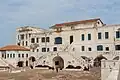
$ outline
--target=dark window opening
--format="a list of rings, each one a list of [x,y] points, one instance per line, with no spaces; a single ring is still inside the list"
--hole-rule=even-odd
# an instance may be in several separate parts
[[[102,45],[98,45],[97,47],[97,51],[103,51],[103,46]]]
[[[47,52],[49,52],[49,48],[47,48]]]
[[[20,54],[18,54],[19,59],[20,58]]]
[[[59,65],[59,61],[55,61],[55,65]]]
[[[26,54],[26,57],[28,57],[28,54]]]
[[[109,51],[109,47],[106,47],[106,51]]]
[[[91,34],[88,34],[88,40],[91,40]]]
[[[120,50],[120,45],[115,45],[115,49],[117,50]]]
[[[19,34],[18,36],[18,41],[19,39]]]
[[[7,58],[9,58],[9,54],[7,54]]]
[[[108,39],[109,37],[109,33],[107,32],[105,32],[105,39]]]
[[[85,52],[85,47],[83,46],[81,46],[83,52],[84,50]]]
[[[12,54],[10,54],[10,58],[12,58]]]
[[[20,42],[19,42],[16,44],[20,46]]]
[[[31,34],[29,34],[29,39],[31,36]]]
[[[4,54],[2,54],[2,58],[4,58]]]
[[[46,48],[42,48],[42,52],[46,52]]]
[[[39,49],[37,49],[37,52],[39,52]]]
[[[120,31],[116,31],[116,38],[120,38]]]
[[[92,51],[92,49],[90,48],[87,49],[90,51]]]
[[[22,43],[22,46],[24,46],[24,40]]]
[[[37,37],[36,42],[39,43],[39,38],[38,39]]]
[[[84,34],[82,34],[81,37],[82,37],[82,41],[84,41]]]
[[[24,58],[24,54],[22,54],[22,58]]]
[[[55,44],[62,44],[62,38],[60,37],[56,37],[55,40]]]
[[[73,41],[73,36],[70,36],[70,45]]]
[[[26,46],[28,46],[28,42],[26,40]]]
[[[24,34],[21,34],[20,37],[22,41],[24,38]]]
[[[13,58],[15,58],[15,54],[13,54]]]
[[[31,43],[35,43],[35,39],[33,38],[31,38]]]
[[[57,51],[57,47],[55,47],[54,46],[53,51]]]
[[[46,37],[46,42],[50,42],[49,37]]]
[[[45,37],[42,37],[41,42],[45,42]]]
[[[102,39],[101,32],[99,32],[98,35],[98,39]]]

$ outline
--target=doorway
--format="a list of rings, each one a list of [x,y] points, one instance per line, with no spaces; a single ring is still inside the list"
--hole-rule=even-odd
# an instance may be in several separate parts
[[[73,36],[70,36],[70,45],[73,41]]]
[[[25,63],[23,61],[19,61],[18,64],[19,67],[23,67],[23,63]]]
[[[62,70],[64,67],[64,61],[62,57],[58,56],[57,56],[53,58],[53,63],[55,68],[60,68]]]
[[[28,66],[28,61],[26,61],[26,66]]]

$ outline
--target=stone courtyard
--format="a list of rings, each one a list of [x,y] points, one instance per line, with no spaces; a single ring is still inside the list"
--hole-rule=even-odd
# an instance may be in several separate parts
[[[101,80],[100,77],[100,68],[94,68],[89,71],[79,71],[75,70],[77,71],[69,70],[64,70],[60,71],[57,73],[54,71],[46,69],[34,69],[28,70],[24,72],[15,73],[1,72],[0,73],[0,80]]]

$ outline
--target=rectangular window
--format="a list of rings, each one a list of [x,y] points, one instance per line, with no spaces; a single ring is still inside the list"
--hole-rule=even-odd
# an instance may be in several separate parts
[[[31,34],[29,34],[29,39],[31,36]]]
[[[101,32],[99,32],[98,35],[98,39],[102,39]]]
[[[108,39],[109,37],[109,33],[107,32],[105,32],[105,39]]]
[[[36,38],[36,42],[39,43],[39,38]]]
[[[24,58],[24,54],[22,54],[22,58]]]
[[[88,50],[91,51],[93,50],[89,47]]]
[[[9,58],[9,54],[7,54],[7,58]]]
[[[19,39],[19,34],[18,36],[18,41]]]
[[[91,40],[91,34],[88,34],[88,40]]]
[[[103,51],[103,46],[102,45],[98,45],[97,47],[97,51]]]
[[[109,47],[106,47],[106,51],[109,51]]]
[[[5,55],[5,60],[6,58],[6,53]]]
[[[28,42],[26,40],[26,46],[28,46]]]
[[[45,37],[42,37],[41,42],[45,42]]]
[[[84,34],[80,35],[82,36],[82,41],[84,41]]]
[[[85,51],[85,47],[83,46],[81,46],[81,50],[84,51]]]
[[[21,34],[20,37],[21,40],[25,39],[24,38],[24,34]]]
[[[26,57],[28,57],[28,54],[26,54]]]
[[[120,50],[120,45],[115,45],[115,49],[117,50]]]
[[[12,58],[12,54],[10,54],[10,58]]]
[[[42,48],[42,52],[46,52],[46,48]]]
[[[49,52],[49,48],[47,48],[47,52]]]
[[[2,52],[2,58],[4,58],[4,54]]]
[[[49,42],[50,41],[48,36],[47,38],[46,36],[46,42]]]
[[[39,49],[37,49],[37,52],[39,52]]]
[[[22,41],[22,46],[24,46],[24,41]]]
[[[18,54],[19,59],[20,58],[20,54]]]
[[[13,58],[15,58],[15,54],[13,54]]]
[[[31,43],[35,43],[35,38],[31,38]]]
[[[20,58],[20,54],[18,54],[19,59]]]
[[[55,47],[54,46],[53,51],[57,51],[57,47]]]
[[[70,45],[73,41],[73,36],[70,36]],[[61,39],[62,39],[62,38],[61,37]]]
[[[116,31],[116,38],[120,38],[120,31]]]

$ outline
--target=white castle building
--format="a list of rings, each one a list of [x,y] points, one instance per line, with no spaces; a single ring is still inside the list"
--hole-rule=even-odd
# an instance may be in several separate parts
[[[120,42],[120,25],[107,25],[102,22],[99,18],[95,19],[92,19],[79,21],[60,23],[62,24],[56,24],[51,27],[47,30],[40,28],[39,28],[28,26],[17,28],[16,33],[16,44],[22,46],[27,47],[25,48],[30,48],[31,52],[31,54],[35,59],[35,65],[46,65],[52,67],[54,67],[58,65],[62,67],[60,68],[66,68],[70,65],[77,67],[81,66],[82,68],[87,65],[96,66],[100,66],[100,60],[104,59],[109,60],[119,60]]]

